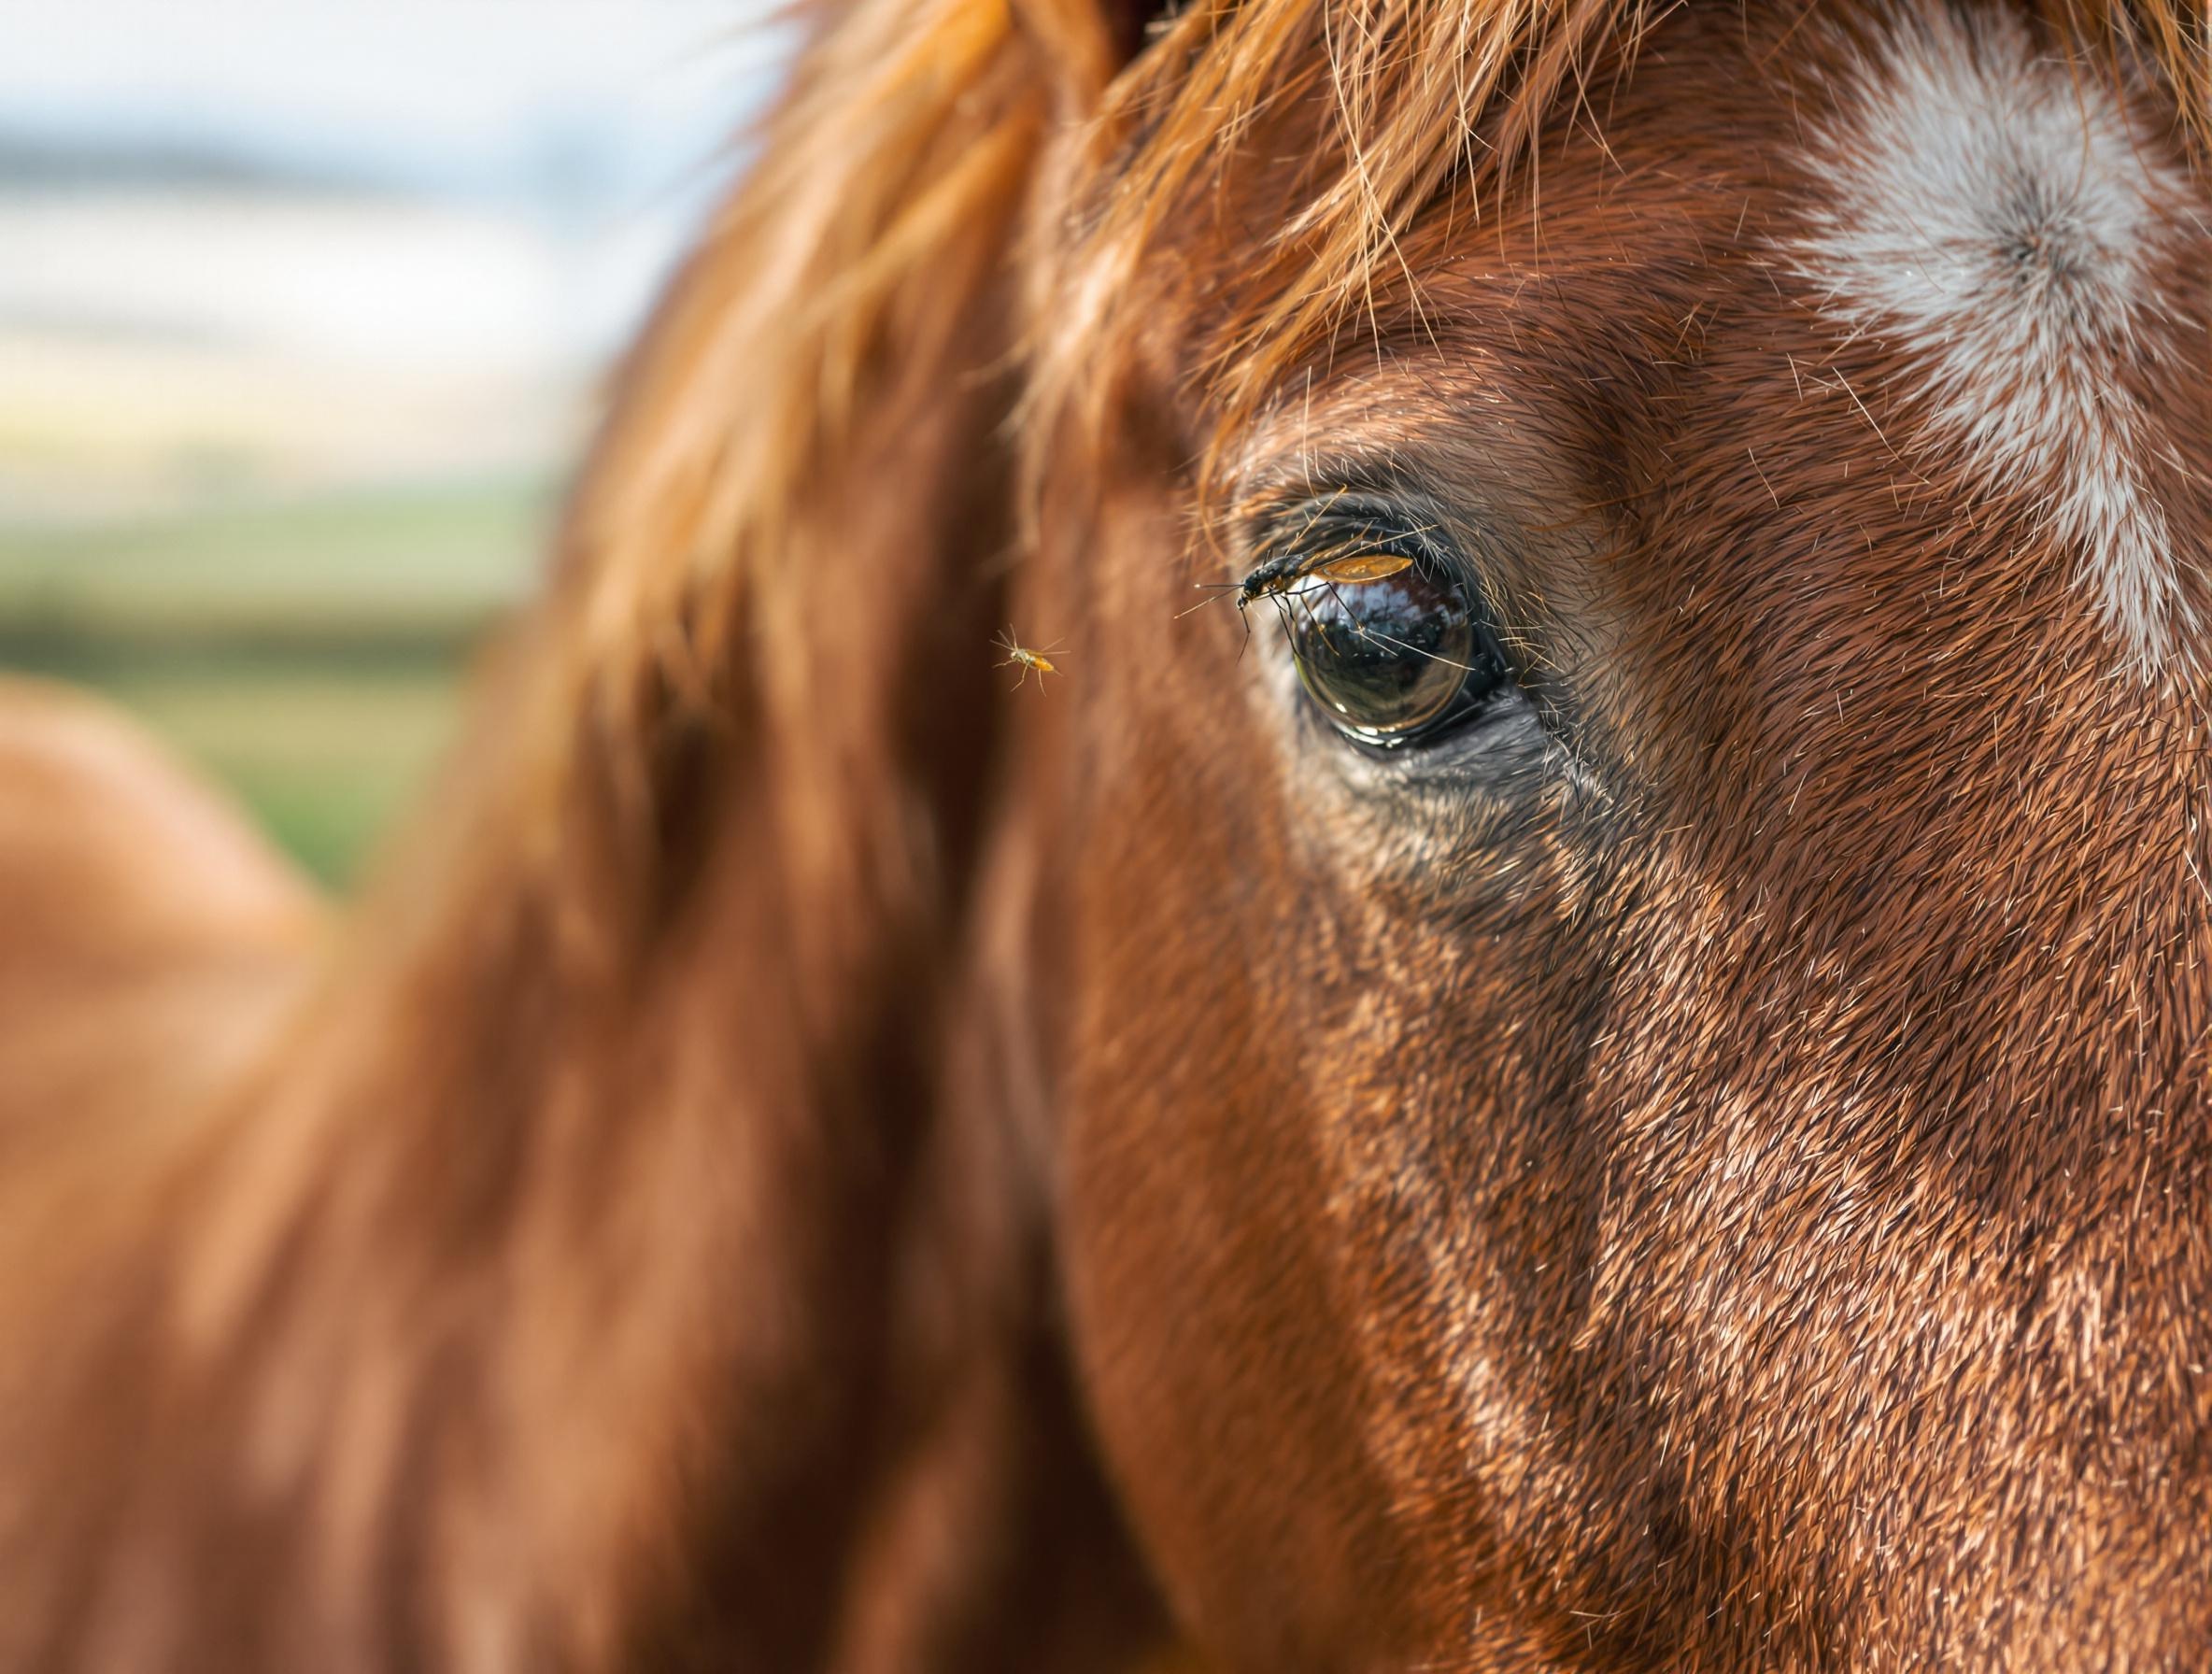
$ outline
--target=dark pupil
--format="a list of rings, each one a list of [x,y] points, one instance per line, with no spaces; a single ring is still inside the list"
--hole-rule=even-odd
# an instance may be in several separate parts
[[[1292,644],[1304,688],[1340,726],[1378,743],[1404,739],[1446,714],[1465,685],[1479,694],[1494,688],[1504,673],[1460,589],[1423,562],[1382,579],[1362,583],[1304,581],[1287,602]]]

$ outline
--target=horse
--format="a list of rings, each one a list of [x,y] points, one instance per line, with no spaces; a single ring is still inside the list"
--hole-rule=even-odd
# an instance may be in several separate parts
[[[0,1049],[0,1669],[1806,1670],[2186,1668],[2212,1646],[2212,920],[2204,695],[2212,666],[2208,20],[2190,0],[815,0],[790,86],[617,379],[534,606],[486,669],[465,741],[359,903],[332,910],[115,722],[45,692],[0,702],[0,892],[10,928]],[[1009,686],[994,639],[1053,648],[1054,677]]]

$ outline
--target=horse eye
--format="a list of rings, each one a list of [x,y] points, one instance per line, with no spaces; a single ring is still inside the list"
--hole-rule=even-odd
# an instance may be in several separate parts
[[[1340,731],[1365,745],[1393,747],[1426,737],[1476,712],[1510,677],[1505,658],[1459,582],[1440,562],[1426,555],[1373,579],[1344,581],[1311,575],[1285,603],[1290,641],[1303,688]]]

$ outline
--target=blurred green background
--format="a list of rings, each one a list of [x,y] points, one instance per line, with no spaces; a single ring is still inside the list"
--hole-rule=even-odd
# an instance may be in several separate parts
[[[508,476],[459,484],[334,493],[71,526],[0,520],[0,665],[81,682],[106,691],[240,795],[276,839],[322,880],[339,886],[353,878],[381,831],[430,767],[451,731],[471,645],[523,589],[539,547],[550,485],[535,476]]]
[[[159,0],[76,0],[13,18],[21,50],[0,55],[0,669],[54,675],[103,688],[243,799],[282,845],[333,887],[350,882],[450,738],[472,647],[531,590],[553,504],[589,432],[603,376],[733,165],[730,135],[778,78],[789,39],[760,0],[532,0],[526,27],[511,0],[234,0],[213,8]]]

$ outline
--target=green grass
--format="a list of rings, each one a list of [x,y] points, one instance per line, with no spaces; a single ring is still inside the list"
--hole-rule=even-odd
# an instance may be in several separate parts
[[[0,623],[10,629],[155,640],[421,632],[484,617],[523,590],[545,533],[547,495],[540,483],[496,481],[221,506],[176,516],[92,525],[0,523]]]
[[[466,649],[523,590],[542,541],[544,495],[534,484],[506,483],[228,507],[199,514],[86,529],[0,524],[0,664],[77,680],[106,691],[238,794],[276,839],[326,883],[350,881],[402,806],[418,790],[455,727]]]
[[[286,659],[243,659],[226,662],[184,661],[146,671],[96,671],[92,681],[139,716],[153,730],[234,789],[275,838],[321,879],[336,886],[353,877],[390,821],[418,787],[449,737],[458,708],[459,679],[451,668],[402,659],[386,667],[356,666],[331,671]]]

